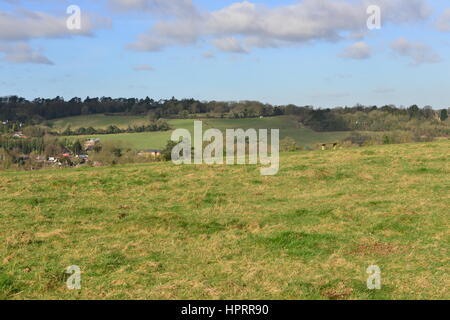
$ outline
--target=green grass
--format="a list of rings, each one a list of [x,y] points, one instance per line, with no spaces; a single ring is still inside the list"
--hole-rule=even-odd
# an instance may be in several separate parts
[[[450,299],[448,268],[449,260],[450,140],[431,143],[379,146],[333,151],[316,151],[282,154],[280,174],[270,177],[261,177],[258,166],[176,166],[171,163],[161,163],[107,167],[0,173],[0,299],[321,299]],[[64,272],[69,265],[79,265],[82,271],[82,289],[77,291],[66,290]],[[382,273],[382,290],[368,291],[366,268],[373,264],[380,266]]]
[[[336,142],[341,140],[348,136],[348,132],[314,132],[313,130],[300,126],[289,117],[284,116],[280,117],[276,117],[244,119],[203,119],[204,131],[210,128],[217,128],[224,132],[227,129],[236,129],[240,128],[245,129],[251,128],[258,129],[280,129],[280,138],[291,137],[295,139],[300,146],[312,146],[318,143],[325,143]],[[91,126],[95,128],[104,128],[110,125],[116,125],[125,129],[128,125],[139,124],[145,121],[145,117],[139,116],[118,116],[90,115],[88,116],[83,116],[59,119],[54,121],[54,129],[59,130],[64,130],[69,124],[73,129],[81,126],[86,127]],[[95,138],[99,138],[103,141],[112,142],[120,142],[135,149],[156,148],[163,148],[171,135],[171,131],[166,132],[151,132],[126,134],[98,135],[78,136],[79,139]],[[172,128],[185,128],[193,132],[193,124],[194,120],[167,120]]]

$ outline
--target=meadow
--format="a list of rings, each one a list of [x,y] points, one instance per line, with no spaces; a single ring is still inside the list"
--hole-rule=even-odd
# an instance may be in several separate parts
[[[258,166],[175,166],[170,162],[95,168],[88,167],[30,172],[0,172],[0,299],[446,299],[450,298],[449,255],[450,141],[446,139],[430,143],[376,146],[332,151],[310,151],[282,154],[280,173],[275,176],[261,177]],[[73,264],[82,269],[82,289],[73,291],[66,289],[64,270]],[[367,267],[374,264],[381,268],[382,289],[371,291],[366,288]]]
[[[307,147],[312,147],[318,143],[330,143],[337,142],[348,136],[349,132],[316,132],[310,129],[300,125],[287,116],[276,117],[241,119],[202,119],[205,130],[212,128],[216,128],[224,131],[227,129],[236,129],[240,128],[245,129],[251,128],[258,129],[280,129],[280,139],[287,137],[293,138],[300,146]],[[126,128],[130,125],[142,125],[147,119],[143,116],[118,116],[96,115],[91,115],[87,116],[82,116],[65,118],[53,121],[53,128],[62,131],[70,125],[72,129],[83,127],[105,128],[110,125],[115,125],[121,128]],[[119,142],[134,149],[163,148],[170,138],[172,130],[165,132],[153,132],[98,135],[76,136],[77,139],[99,138],[104,142]],[[173,129],[184,128],[193,132],[193,120],[176,119],[166,120]]]

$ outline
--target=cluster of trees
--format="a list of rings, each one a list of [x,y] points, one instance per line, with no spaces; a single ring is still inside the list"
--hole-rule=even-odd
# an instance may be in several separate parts
[[[148,124],[139,126],[129,126],[125,129],[122,129],[114,125],[111,125],[104,129],[100,128],[95,128],[91,127],[85,128],[83,127],[72,130],[70,126],[63,131],[60,135],[67,136],[88,135],[100,135],[109,134],[132,133],[147,132],[166,131],[170,130],[170,125],[165,121],[160,119],[156,121],[152,121]],[[59,135],[57,132],[50,132],[54,135]]]
[[[40,153],[44,151],[45,147],[45,143],[43,138],[39,138],[19,139],[13,138],[6,136],[0,136],[0,148],[9,151],[16,150],[23,154],[29,154],[33,152],[37,152]]]
[[[0,134],[4,134],[13,133],[21,129],[22,125],[22,124],[16,121],[10,121],[6,122],[6,121],[4,122],[0,122]]]
[[[367,133],[363,132],[352,132],[343,142],[343,146],[349,146],[353,145],[360,146],[379,145],[384,144],[397,144],[415,142],[428,142],[433,140],[433,137],[429,135],[418,135],[415,131],[394,130],[396,131],[382,132],[371,132]]]
[[[393,105],[389,105],[379,108],[375,106],[370,107],[359,105],[352,107],[339,107],[331,109],[314,109],[311,107],[298,107],[291,105],[284,108],[284,113],[296,116],[299,122],[317,131],[353,131],[357,130],[364,131],[408,130],[420,124],[429,124],[438,125],[449,128],[447,123],[441,123],[448,119],[448,111],[445,109],[438,111],[429,106],[420,109],[417,105],[406,108],[399,108]]]
[[[32,138],[20,139],[14,138],[7,136],[0,136],[0,168],[9,168],[12,166],[16,166],[21,168],[30,167],[32,162],[40,155],[46,155],[51,156],[59,154],[67,150],[65,146],[68,141],[49,140],[41,137],[37,138],[36,137]]]
[[[242,117],[265,116],[279,115],[283,114],[282,110],[278,107],[253,101],[233,102],[219,102],[213,101],[207,102],[191,99],[185,99],[179,100],[174,98],[167,100],[154,100],[148,97],[144,99],[130,98],[119,98],[115,99],[108,97],[83,99],[76,97],[66,101],[61,97],[57,97],[53,99],[48,99],[38,98],[31,101],[17,96],[0,98],[0,119],[11,120],[17,120],[28,123],[41,123],[46,120],[82,115],[97,114],[123,114],[142,115],[152,113],[156,119],[161,118],[167,118],[185,116],[187,117],[192,114],[202,114],[211,113],[224,115],[228,114],[232,117]]]
[[[6,136],[0,136],[0,149],[4,152],[16,155],[28,155],[33,153],[47,157],[60,155],[64,153],[70,152],[74,154],[79,154],[84,152],[82,144],[79,140],[73,140],[64,138],[62,139],[50,136],[42,137],[33,137],[24,139],[20,138],[14,138]]]

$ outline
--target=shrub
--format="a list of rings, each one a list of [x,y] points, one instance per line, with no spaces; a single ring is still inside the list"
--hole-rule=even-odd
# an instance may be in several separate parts
[[[286,137],[280,141],[280,151],[283,152],[293,152],[298,150],[299,148],[298,144],[297,143],[293,138],[289,137]]]
[[[178,143],[171,140],[170,140],[166,143],[166,147],[163,150],[161,154],[161,156],[162,160],[169,161],[173,160],[172,159],[172,151],[173,149]]]

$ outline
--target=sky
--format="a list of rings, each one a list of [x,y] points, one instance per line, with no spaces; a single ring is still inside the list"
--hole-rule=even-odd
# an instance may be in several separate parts
[[[353,106],[358,103],[369,105],[395,104],[399,106],[430,105],[436,108],[450,107],[450,2],[446,0],[263,0],[240,1],[214,0],[0,0],[0,96],[17,95],[30,99],[38,97],[109,97],[193,98],[201,100],[257,100],[265,103],[307,105],[318,107]],[[375,21],[367,10],[370,5],[380,8],[380,28],[369,29],[367,23]],[[72,4],[80,9],[80,29],[76,26],[77,16],[67,10]]]

